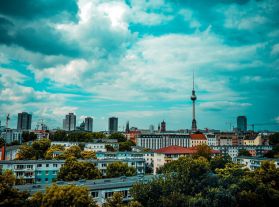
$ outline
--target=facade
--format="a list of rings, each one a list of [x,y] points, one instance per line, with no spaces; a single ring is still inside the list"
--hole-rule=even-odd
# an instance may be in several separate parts
[[[22,132],[21,130],[11,129],[6,129],[0,133],[1,137],[3,137],[6,143],[9,144],[15,141],[17,141],[20,145],[22,142]]]
[[[279,159],[277,158],[261,158],[255,157],[239,156],[241,157],[237,157],[232,160],[236,163],[245,165],[245,166],[251,170],[253,170],[259,168],[261,166],[261,162],[265,161],[269,161],[274,162],[276,168],[279,168]]]
[[[246,132],[247,130],[247,117],[245,116],[238,116],[237,119],[237,128],[238,132]]]
[[[20,145],[14,145],[12,146],[2,147],[0,153],[0,158],[1,158],[0,160],[13,160],[17,158],[17,154],[19,151]]]
[[[30,130],[31,128],[32,119],[32,115],[27,113],[28,112],[21,112],[23,113],[18,113],[17,128],[19,130]]]
[[[105,203],[106,199],[112,196],[114,192],[121,192],[123,195],[123,201],[125,202],[131,200],[132,198],[129,192],[129,190],[132,186],[134,184],[138,182],[145,182],[143,183],[150,181],[156,177],[152,175],[148,175],[146,176],[140,176],[124,177],[116,178],[102,179],[81,181],[67,182],[57,182],[58,185],[73,185],[82,186],[80,185],[87,187],[92,196],[96,201],[99,206],[101,206]],[[46,188],[49,185],[45,185],[44,184],[40,185],[20,185],[14,186],[21,191],[26,191],[30,193],[31,194],[33,194],[39,191],[40,192],[44,192]]]
[[[162,133],[166,132],[166,122],[163,120],[161,123],[161,129],[160,127],[161,132],[164,132]]]
[[[157,149],[173,145],[175,145],[183,147],[189,147],[190,145],[190,135],[188,134],[181,134],[175,133],[173,134],[169,133],[159,134],[161,133],[157,133],[155,134],[140,134],[137,138],[136,144],[140,147],[145,148],[156,150]]]
[[[191,142],[190,141],[191,147],[193,147],[204,144],[207,145],[207,139],[205,135],[203,134],[190,134],[190,138]]]
[[[213,146],[211,147],[215,150],[219,150],[223,155],[229,155],[232,159],[238,156],[239,150],[246,150],[250,152],[250,154],[254,155],[255,156],[262,156],[268,151],[272,150],[272,146],[264,145],[253,146],[243,145],[237,145],[239,146],[234,145],[228,146],[230,145],[224,145],[222,146]]]
[[[217,133],[216,135],[217,141],[217,145],[221,146],[226,145],[239,145],[238,138],[237,134],[232,132],[223,132],[221,133]]]
[[[262,137],[259,133],[256,137],[250,137],[244,138],[243,143],[245,145],[262,145],[263,143]]]
[[[205,134],[207,141],[208,146],[216,146],[217,144],[217,138],[215,134]]]
[[[72,146],[78,146],[80,144],[84,144],[84,150],[87,151],[102,152],[106,152],[106,145],[110,145],[111,146],[116,150],[120,149],[119,148],[119,144],[116,142],[94,142],[90,143],[76,142],[69,142],[57,141],[53,141],[52,140],[51,145],[60,145],[64,147],[66,149]]]
[[[76,128],[76,115],[73,114],[75,113],[68,113],[70,114],[66,115],[64,120],[63,121],[63,129],[66,131],[74,131]]]
[[[93,118],[90,117],[86,117],[85,120],[85,131],[87,131],[92,132],[93,130]]]
[[[16,177],[16,183],[19,184],[33,183],[42,184],[49,184],[56,180],[58,172],[65,162],[65,160],[14,160],[12,161],[0,161],[0,171],[7,170],[11,170]],[[137,174],[145,174],[145,163],[144,159],[136,159],[123,159],[120,161],[126,163],[130,166],[136,169]],[[85,161],[93,163],[99,169],[103,176],[106,176],[106,171],[108,164],[119,161],[118,159],[105,159],[101,160],[80,160],[80,162]]]
[[[116,117],[110,117],[108,123],[108,130],[110,134],[118,132],[118,118]]]

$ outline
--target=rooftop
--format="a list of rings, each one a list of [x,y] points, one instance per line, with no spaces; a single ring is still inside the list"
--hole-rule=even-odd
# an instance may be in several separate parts
[[[169,146],[167,147],[158,149],[154,151],[155,153],[168,154],[193,154],[197,152],[197,147],[191,147],[187,148],[178,146]],[[211,150],[212,155],[213,154],[217,154],[221,152],[218,150]]]
[[[190,134],[191,139],[194,140],[207,140],[205,135],[203,134]]]

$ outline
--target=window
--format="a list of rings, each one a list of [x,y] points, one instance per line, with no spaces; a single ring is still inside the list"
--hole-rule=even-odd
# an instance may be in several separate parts
[[[53,167],[57,167],[57,164],[53,164]]]
[[[42,167],[42,164],[37,164],[37,167]]]
[[[46,164],[46,167],[49,167],[49,164]]]
[[[91,192],[92,197],[94,198],[98,197],[98,192]]]
[[[37,175],[41,175],[41,171],[37,171]]]
[[[52,174],[55,175],[56,175],[56,171],[53,171]]]
[[[45,178],[45,181],[48,182],[48,178]]]
[[[32,169],[33,169],[33,165],[27,165],[27,168]]]
[[[45,174],[48,175],[48,171],[46,171]]]

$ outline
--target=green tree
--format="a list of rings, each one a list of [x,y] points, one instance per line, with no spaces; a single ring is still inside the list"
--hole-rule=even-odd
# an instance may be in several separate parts
[[[79,146],[75,145],[73,146],[72,146],[65,150],[63,155],[65,159],[72,158],[80,158],[82,157],[81,152],[81,150]]]
[[[24,131],[22,134],[22,138],[23,142],[27,142],[36,140],[37,139],[37,135],[33,132]]]
[[[53,153],[55,152],[59,152],[63,153],[65,149],[64,150],[64,146],[60,145],[53,145],[49,148],[48,149],[45,154],[45,159],[53,159]],[[58,159],[60,159],[59,155],[57,158]]]
[[[194,155],[194,157],[203,157],[207,159],[208,160],[212,159],[211,158],[211,149],[208,145],[204,144],[200,145],[199,145],[195,148],[197,148],[197,152]]]
[[[119,143],[120,142],[126,142],[127,140],[125,136],[123,134],[119,133],[114,133],[110,135],[109,138],[110,139],[117,139]]]
[[[5,141],[1,136],[0,139],[0,148],[5,145]]]
[[[228,156],[216,155],[218,156],[213,157],[210,161],[210,167],[213,172],[215,172],[216,169],[220,168],[224,168],[227,163],[231,163],[232,162],[230,157]]]
[[[110,145],[105,145],[106,150],[109,152],[114,152],[116,150]]]
[[[106,174],[107,177],[114,177],[127,176],[131,176],[136,175],[136,169],[133,167],[129,167],[127,163],[119,162],[114,162],[109,164],[108,163]]]
[[[120,192],[117,192],[113,193],[113,196],[106,199],[106,201],[103,205],[103,207],[122,207],[124,206],[123,199],[123,194]]]
[[[85,159],[97,159],[96,154],[94,151],[82,151],[81,154],[82,158]]]
[[[250,152],[248,150],[242,149],[240,150],[239,151],[238,156],[251,156]]]
[[[45,155],[47,151],[51,145],[51,143],[49,139],[41,139],[36,141],[35,140],[32,144],[32,147],[35,153],[36,159],[44,159],[45,157]]]
[[[13,186],[15,182],[15,177],[11,171],[4,171],[4,172],[0,174],[0,206],[27,206],[27,198],[29,197],[29,193],[25,192],[21,192],[14,188]]]
[[[87,162],[80,161],[80,162],[75,159],[67,159],[65,163],[60,169],[58,173],[57,178],[59,180],[70,181],[74,181],[82,179],[96,179],[101,177],[101,174],[94,164]]]
[[[131,151],[132,150],[132,146],[136,146],[134,145],[136,144],[131,141],[129,140],[125,142],[120,142],[119,145],[119,151]]]
[[[38,206],[58,207],[56,206],[65,207],[71,206],[74,207],[97,207],[97,204],[89,193],[88,189],[86,187],[80,186],[71,185],[59,186],[55,184],[51,186],[46,188],[46,192],[44,193],[37,193],[32,196],[30,200],[31,206]]]
[[[58,131],[54,132],[54,134],[50,134],[50,139],[53,141],[66,141],[67,139],[67,135],[66,131],[62,130],[56,130]]]
[[[20,160],[35,160],[36,158],[36,153],[32,146],[25,145],[21,145],[19,148],[19,150],[17,154],[17,159]]]

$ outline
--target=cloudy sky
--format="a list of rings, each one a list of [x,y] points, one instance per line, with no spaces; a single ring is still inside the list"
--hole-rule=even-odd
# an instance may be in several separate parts
[[[236,115],[247,115],[249,123],[279,123],[279,0],[156,0],[152,1],[136,0],[117,1],[87,0],[47,0],[2,0],[0,4],[0,118],[3,124],[7,113],[11,114],[10,126],[16,127],[17,113],[23,111],[31,112],[33,116],[33,128],[39,119],[43,119],[51,127],[62,127],[62,120],[67,113],[72,112],[77,113],[78,123],[86,116],[94,116],[94,130],[106,130],[108,116],[118,116],[121,129],[128,119],[131,127],[148,128],[150,124],[156,125],[164,119],[167,123],[167,129],[191,128],[191,82],[193,69],[196,75],[197,111],[198,128],[229,129],[229,122],[235,125]],[[265,128],[279,130],[278,126],[257,126],[256,129]]]

